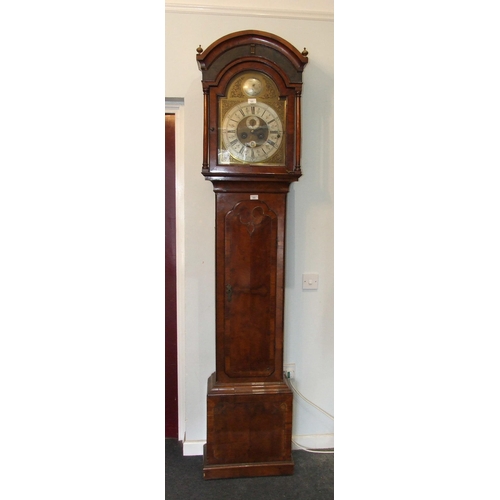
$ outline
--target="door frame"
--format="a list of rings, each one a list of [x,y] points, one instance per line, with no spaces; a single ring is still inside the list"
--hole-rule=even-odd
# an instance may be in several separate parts
[[[178,439],[184,442],[185,438],[185,363],[185,250],[184,184],[184,98],[165,98],[165,113],[175,114],[175,181],[176,233],[176,271],[177,277],[176,288],[177,310],[177,359],[178,381]]]

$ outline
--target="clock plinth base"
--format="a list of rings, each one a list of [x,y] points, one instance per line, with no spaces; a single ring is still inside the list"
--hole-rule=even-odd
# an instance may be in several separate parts
[[[204,448],[204,478],[209,479],[284,475],[292,475],[294,467],[291,451],[292,412],[293,394],[286,382],[222,384],[216,383],[214,373],[208,381],[207,412],[207,443]]]

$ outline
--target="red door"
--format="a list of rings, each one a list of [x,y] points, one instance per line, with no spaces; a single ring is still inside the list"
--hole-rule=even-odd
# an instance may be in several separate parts
[[[175,114],[165,114],[165,161],[166,175],[165,199],[166,211],[165,269],[166,325],[166,351],[165,355],[166,377],[165,383],[166,391],[165,400],[166,404],[165,413],[166,437],[178,438],[178,404],[177,381],[177,328],[176,305],[176,264],[175,185]]]

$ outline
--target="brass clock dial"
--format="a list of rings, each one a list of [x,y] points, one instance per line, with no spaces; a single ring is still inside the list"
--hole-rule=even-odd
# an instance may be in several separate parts
[[[279,149],[283,136],[283,125],[276,111],[266,103],[247,103],[243,102],[232,107],[224,117],[221,130],[222,140],[226,153],[235,159],[247,163],[260,163],[272,157]]]
[[[285,157],[285,127],[286,101],[281,99],[277,86],[267,75],[254,71],[247,71],[236,75],[230,83],[225,96],[221,96],[219,100],[219,141],[218,162],[222,165],[242,164],[250,166],[269,165],[284,165]]]

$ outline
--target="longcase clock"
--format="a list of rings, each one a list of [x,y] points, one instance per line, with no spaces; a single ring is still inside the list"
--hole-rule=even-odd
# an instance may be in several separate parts
[[[285,40],[273,34],[259,31],[239,31],[217,40],[206,49],[198,48],[197,62],[201,71],[204,97],[204,130],[202,174],[212,182],[216,198],[216,370],[208,380],[207,409],[207,441],[204,451],[204,479],[292,474],[294,468],[291,451],[292,411],[292,392],[283,376],[284,263],[285,246],[286,197],[291,182],[298,181],[300,174],[302,72],[307,62],[307,51],[300,52]]]

